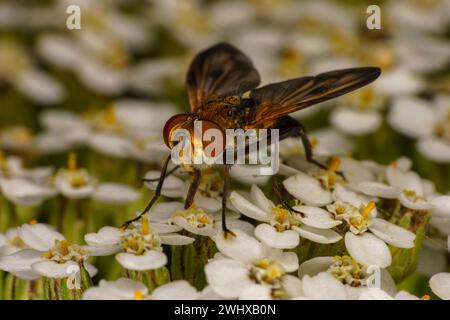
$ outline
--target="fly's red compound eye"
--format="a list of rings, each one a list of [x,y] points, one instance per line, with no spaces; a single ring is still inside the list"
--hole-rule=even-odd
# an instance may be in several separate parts
[[[171,137],[175,129],[185,128],[189,123],[189,119],[191,118],[191,115],[187,114],[178,114],[176,115],[171,117],[166,123],[163,130],[163,138],[165,143],[169,148],[173,148],[174,144],[175,144],[174,141],[171,141]]]

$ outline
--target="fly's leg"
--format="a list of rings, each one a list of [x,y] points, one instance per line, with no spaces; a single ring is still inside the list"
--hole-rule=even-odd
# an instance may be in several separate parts
[[[235,237],[235,233],[228,229],[226,225],[226,208],[229,189],[229,181],[230,165],[224,165],[224,178],[222,196],[222,209],[221,213],[222,223],[222,228],[225,239],[229,238],[230,236]]]
[[[176,166],[167,172],[164,177],[165,178],[169,176],[175,172],[176,170],[180,168],[180,165],[176,165]],[[144,178],[140,180],[143,182],[155,182],[160,180],[162,178],[156,178],[148,179]]]
[[[200,182],[201,175],[200,170],[196,169],[194,169],[193,176],[193,180],[190,185],[188,191],[185,202],[184,207],[186,209],[190,208],[193,203],[195,195],[198,189]]]
[[[282,196],[280,189],[280,185],[278,181],[278,175],[276,174],[272,176],[272,188],[276,196],[281,204],[288,210],[299,214],[302,216],[304,215],[303,213],[293,208],[286,202]]]
[[[152,198],[148,204],[145,208],[136,218],[126,221],[121,227],[121,229],[127,229],[130,224],[138,220],[151,209],[154,204],[158,199],[161,193],[161,192],[166,175],[168,165],[170,161],[171,157],[170,154],[165,161],[160,175],[159,181],[154,194]]]

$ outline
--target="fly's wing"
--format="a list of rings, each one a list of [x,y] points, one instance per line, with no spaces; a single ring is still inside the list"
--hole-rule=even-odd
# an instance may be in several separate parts
[[[253,107],[249,116],[248,122],[253,125],[271,121],[272,120],[315,104],[324,101],[340,96],[364,86],[375,80],[380,75],[381,69],[374,67],[364,67],[362,68],[356,68],[337,70],[320,74],[314,77],[304,77],[271,84],[255,89],[250,92],[250,97],[253,103]]]
[[[220,43],[199,53],[194,59],[188,71],[186,82],[187,89],[189,97],[191,111],[194,111],[205,102],[222,97],[233,95],[240,95],[245,92],[258,86],[260,82],[260,78],[259,74],[248,57],[232,45],[225,43]]]

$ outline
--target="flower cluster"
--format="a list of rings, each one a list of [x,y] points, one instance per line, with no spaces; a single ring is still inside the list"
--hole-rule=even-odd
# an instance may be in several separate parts
[[[334,0],[236,1],[159,0],[145,1],[93,1],[71,0],[29,4],[7,1],[0,3],[0,41],[0,296],[6,299],[325,299],[450,299],[449,251],[450,247],[450,85],[448,73],[450,58],[448,0],[382,1],[382,29],[370,30],[365,27],[366,7],[359,2]],[[162,162],[170,153],[163,140],[164,123],[174,114],[188,110],[183,78],[194,53],[220,41],[229,41],[252,59],[265,84],[336,69],[373,65],[382,69],[382,76],[372,84],[341,97],[291,114],[306,126],[315,162],[307,161],[309,153],[299,137],[284,138],[279,144],[280,167],[275,176],[259,175],[259,165],[232,165],[228,196],[223,202],[225,177],[219,166],[177,166],[170,162],[163,185],[158,187]],[[78,5],[82,11],[81,30],[66,30],[67,5]],[[159,200],[141,217],[123,228],[123,223],[137,217],[156,191],[162,191]],[[190,199],[190,188],[196,172],[200,174],[196,196]],[[226,221],[221,216],[224,201]]]

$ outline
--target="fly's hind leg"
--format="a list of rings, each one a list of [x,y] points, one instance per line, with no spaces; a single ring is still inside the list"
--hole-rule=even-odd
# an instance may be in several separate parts
[[[305,156],[307,161],[313,164],[322,169],[323,169],[327,170],[327,166],[314,159],[312,145],[307,135],[305,128],[299,123],[298,124],[298,136],[300,136],[305,152]]]

